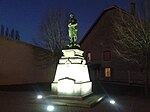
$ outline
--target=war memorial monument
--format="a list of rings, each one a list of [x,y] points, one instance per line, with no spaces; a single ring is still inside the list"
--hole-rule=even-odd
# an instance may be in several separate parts
[[[82,98],[92,93],[92,83],[90,80],[89,75],[88,68],[86,64],[86,60],[85,60],[83,55],[84,51],[81,50],[79,44],[77,44],[77,40],[78,30],[77,28],[78,24],[76,19],[75,19],[73,14],[71,12],[70,17],[68,24],[68,29],[70,40],[70,42],[62,51],[63,54],[59,60],[59,62],[57,66],[55,77],[53,82],[51,85],[51,89],[52,93],[61,97],[61,96],[66,97]]]
[[[54,79],[52,83],[51,84],[51,88],[50,95],[46,96],[44,96],[43,100],[40,94],[37,98],[42,100],[39,100],[38,103],[43,103],[46,99],[46,103],[52,104],[47,107],[48,109],[53,110],[54,108],[55,107],[51,105],[71,106],[76,107],[86,107],[90,108],[97,104],[99,102],[104,98],[104,96],[99,94],[94,94],[92,91],[92,83],[90,80],[88,68],[86,62],[83,55],[84,51],[80,49],[80,47],[78,43],[77,42],[77,38],[78,30],[77,28],[78,24],[76,19],[75,19],[73,14],[71,12],[70,17],[70,19],[68,23],[68,30],[70,39],[70,43],[62,50],[62,55],[57,66],[57,67]]]

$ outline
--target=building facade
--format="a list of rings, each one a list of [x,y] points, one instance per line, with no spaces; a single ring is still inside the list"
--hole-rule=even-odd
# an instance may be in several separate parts
[[[131,83],[140,83],[138,84],[144,83],[144,78],[139,69],[137,69],[136,65],[133,65],[127,62],[115,55],[113,47],[113,38],[115,35],[113,26],[113,22],[116,16],[117,18],[120,11],[127,13],[127,12],[115,6],[112,7],[107,9],[103,11],[101,15],[98,18],[93,25],[89,30],[83,39],[82,39],[80,43],[81,47],[85,52],[85,56],[87,60],[87,62],[89,66],[91,79],[94,80],[98,80],[96,79],[102,80],[115,81]]]
[[[53,81],[53,77],[51,73],[51,68],[50,66],[43,68],[37,66],[39,63],[35,57],[36,57],[35,53],[36,49],[43,51],[44,49],[28,44],[21,42],[17,40],[13,40],[3,36],[1,36],[0,39],[0,85],[4,85],[21,84],[39,83],[42,82],[49,82]]]

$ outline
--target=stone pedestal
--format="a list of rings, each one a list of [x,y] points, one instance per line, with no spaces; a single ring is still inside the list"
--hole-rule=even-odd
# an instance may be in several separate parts
[[[80,97],[88,95],[92,93],[92,82],[90,82],[89,74],[88,69],[86,63],[86,61],[83,56],[83,51],[79,49],[65,49],[67,50],[62,50],[63,54],[61,58],[60,60],[59,58],[59,64],[57,66],[55,77],[53,82],[51,86],[51,90],[53,94],[67,96],[78,96]]]

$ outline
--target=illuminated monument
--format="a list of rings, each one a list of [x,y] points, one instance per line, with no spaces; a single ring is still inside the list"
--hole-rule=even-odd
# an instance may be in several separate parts
[[[59,60],[59,64],[57,66],[55,77],[53,82],[51,86],[51,89],[52,93],[57,95],[62,96],[73,97],[71,96],[79,97],[83,97],[88,95],[92,93],[92,82],[90,81],[88,69],[86,64],[86,60],[85,60],[83,55],[84,51],[82,51],[77,43],[77,21],[78,20],[74,19],[74,15],[71,12],[70,17],[70,19],[68,24],[68,28],[70,40],[70,44],[63,50],[62,51],[63,54]]]

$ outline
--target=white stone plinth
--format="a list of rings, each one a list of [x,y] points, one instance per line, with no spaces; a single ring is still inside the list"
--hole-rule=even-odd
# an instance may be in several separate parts
[[[51,89],[53,93],[58,95],[81,96],[83,95],[84,96],[89,94],[92,93],[92,82],[90,82],[89,74],[87,64],[86,66],[86,62],[83,56],[83,51],[78,49],[65,49],[67,50],[62,50],[63,54],[63,55],[59,61],[59,64],[57,66],[55,77],[53,82],[51,86]]]

